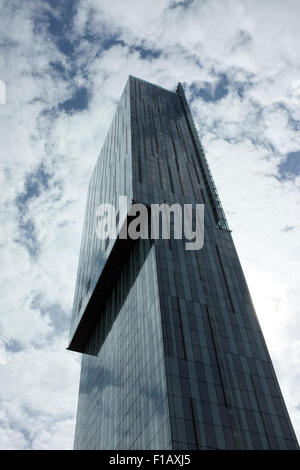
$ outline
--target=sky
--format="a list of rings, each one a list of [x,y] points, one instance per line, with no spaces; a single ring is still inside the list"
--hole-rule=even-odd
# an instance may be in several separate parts
[[[0,300],[0,449],[71,449],[73,445],[80,367],[80,355],[66,350],[88,182],[129,73],[174,91],[178,82],[183,84],[232,233],[278,378],[295,430],[300,438],[300,164],[300,30],[299,26],[300,4],[298,0],[35,0],[0,0],[0,84],[6,88],[6,104],[0,104],[0,191],[1,195],[0,224],[1,293]]]

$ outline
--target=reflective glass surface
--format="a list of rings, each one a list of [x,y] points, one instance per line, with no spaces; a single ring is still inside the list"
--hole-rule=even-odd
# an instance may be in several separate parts
[[[129,77],[90,184],[74,303],[72,335],[78,316],[82,315],[89,297],[110,254],[111,247],[95,239],[95,205],[100,202],[114,202],[121,193],[136,201],[146,203],[205,203],[205,246],[199,251],[185,251],[185,240],[136,240],[119,274],[111,273],[115,280],[113,289],[104,307],[99,310],[99,317],[83,354],[75,443],[77,449],[296,449],[298,445],[285,405],[220,201],[181,86],[174,93],[134,77]]]

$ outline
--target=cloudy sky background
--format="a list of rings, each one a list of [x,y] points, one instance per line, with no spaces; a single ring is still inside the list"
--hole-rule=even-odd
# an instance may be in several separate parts
[[[67,340],[88,181],[127,77],[131,74],[173,90],[179,81],[183,83],[233,235],[284,396],[296,431],[300,438],[300,261],[300,54],[300,2],[296,0],[142,0],[0,0],[0,79],[6,83],[6,105],[0,105],[1,208],[0,213],[1,286],[0,349],[0,449],[72,449],[81,355],[65,351]]]

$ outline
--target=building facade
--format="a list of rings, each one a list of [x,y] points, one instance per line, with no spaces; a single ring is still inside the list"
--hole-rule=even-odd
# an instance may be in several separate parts
[[[80,254],[70,334],[69,349],[82,353],[82,362],[74,449],[297,449],[298,445],[255,312],[227,222],[181,85],[173,92],[130,76],[124,90],[90,181]],[[187,251],[183,240],[115,239],[100,240],[96,235],[97,208],[100,203],[113,203],[117,211],[116,224],[120,232],[123,222],[119,216],[118,198],[125,195],[128,199],[128,211],[133,202],[141,202],[148,206],[155,203],[205,204],[205,241],[202,249]]]

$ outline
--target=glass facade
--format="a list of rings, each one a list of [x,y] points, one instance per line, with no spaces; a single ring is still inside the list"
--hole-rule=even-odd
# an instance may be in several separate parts
[[[298,445],[255,312],[228,226],[181,84],[174,93],[134,77],[129,77],[90,183],[75,294],[69,348],[83,353],[75,441],[75,449],[297,449]],[[147,203],[205,203],[205,240],[203,248],[197,251],[185,251],[185,240],[137,240],[132,243],[98,240],[96,236],[96,207],[101,202],[117,203],[119,195],[127,195],[129,201]]]

